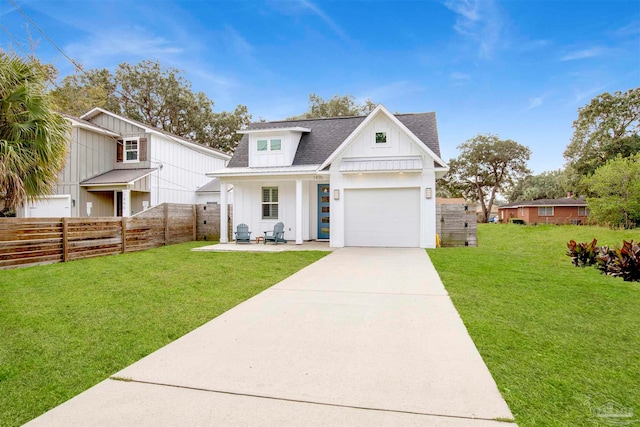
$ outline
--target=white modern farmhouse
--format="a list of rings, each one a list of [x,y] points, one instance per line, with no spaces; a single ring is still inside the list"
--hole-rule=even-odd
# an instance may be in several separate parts
[[[393,114],[380,104],[367,116],[254,123],[240,133],[245,134],[226,168],[206,174],[220,179],[221,210],[226,211],[226,189],[232,184],[234,189],[233,225],[247,224],[254,237],[272,229],[277,222],[284,222],[285,238],[298,244],[306,240],[328,240],[331,247],[359,246],[410,247],[435,248],[436,235],[435,212],[435,180],[447,172],[448,166],[441,160],[435,113],[407,114]],[[221,236],[227,236],[227,223],[221,220]]]

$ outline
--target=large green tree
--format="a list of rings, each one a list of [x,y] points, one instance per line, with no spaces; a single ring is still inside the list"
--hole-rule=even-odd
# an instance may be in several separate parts
[[[604,93],[592,99],[590,103],[578,110],[578,117],[573,124],[574,131],[571,141],[564,152],[564,156],[567,163],[567,172],[574,184],[578,184],[580,179],[593,173],[599,167],[620,154],[627,156],[640,152],[640,88],[635,88],[624,92]]]
[[[58,173],[64,165],[70,128],[67,121],[52,109],[46,90],[48,76],[45,71],[37,62],[22,59],[15,55],[0,51],[0,192],[4,199],[6,208],[13,209],[36,197],[50,194],[56,182]]]
[[[594,197],[587,198],[590,211],[590,218],[600,223],[607,223],[612,226],[629,228],[636,225],[640,222],[640,153],[629,157],[618,156],[597,169],[594,174],[583,179],[583,184],[589,188]]]
[[[563,182],[564,174],[564,170],[556,170],[554,171],[549,171],[536,175],[530,175],[521,179],[514,184],[506,195],[506,197],[509,203],[517,201],[560,198],[566,195]]]
[[[509,189],[517,180],[531,173],[526,165],[531,153],[528,148],[512,140],[502,140],[497,135],[487,134],[480,134],[457,147],[460,151],[460,155],[449,162],[450,170],[446,176],[439,180],[438,185],[443,186],[444,190],[453,197],[461,196],[479,203],[482,209],[484,222],[488,222],[489,214],[498,192]]]
[[[193,92],[190,81],[184,77],[180,70],[170,67],[164,67],[157,61],[146,60],[136,64],[121,63],[114,74],[105,69],[91,70],[66,77],[58,89],[51,91],[57,106],[61,111],[74,115],[79,115],[96,106],[124,115],[130,118],[186,138],[191,139],[227,152],[232,152],[242,136],[235,132],[249,124],[251,117],[245,106],[239,104],[233,112],[214,113],[214,102],[202,92]]]
[[[345,96],[335,95],[331,99],[327,100],[313,93],[309,95],[309,110],[301,115],[288,118],[290,120],[303,119],[323,118],[345,116],[353,116],[366,115],[375,109],[376,105],[369,98],[362,104],[357,103],[354,96],[350,95],[343,95]]]

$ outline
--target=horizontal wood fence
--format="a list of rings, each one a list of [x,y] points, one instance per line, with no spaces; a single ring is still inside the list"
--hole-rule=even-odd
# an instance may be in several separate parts
[[[478,246],[477,235],[477,224],[476,205],[472,203],[466,204],[436,204],[436,231],[440,238],[441,247]]]
[[[111,217],[97,218],[0,218],[0,269],[46,263],[62,262],[79,259],[129,252],[134,252],[166,245],[196,240],[196,209],[195,205],[163,204],[128,218]]]

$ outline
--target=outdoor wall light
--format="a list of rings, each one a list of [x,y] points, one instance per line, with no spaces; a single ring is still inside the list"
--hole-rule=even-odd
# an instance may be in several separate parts
[[[425,195],[426,199],[431,199],[432,197],[432,188],[425,188]]]
[[[334,189],[334,193],[333,194],[334,200],[339,200],[340,198],[340,190],[338,189]]]

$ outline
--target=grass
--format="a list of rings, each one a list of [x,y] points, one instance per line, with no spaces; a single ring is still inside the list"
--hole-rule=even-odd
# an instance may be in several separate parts
[[[195,242],[164,247],[149,251],[13,270],[0,271],[0,426],[18,426],[67,400],[118,371],[292,274],[327,254],[322,252],[232,253],[190,252],[191,248],[205,244]]]
[[[593,411],[611,402],[634,411],[634,421],[640,420],[640,284],[602,275],[594,268],[574,268],[565,253],[567,242],[571,239],[582,242],[597,238],[599,244],[620,245],[623,239],[640,240],[639,231],[613,231],[605,228],[570,226],[531,226],[482,224],[478,229],[479,247],[436,249],[428,252],[467,328],[520,426],[584,426],[605,425],[605,418],[598,418]]]

